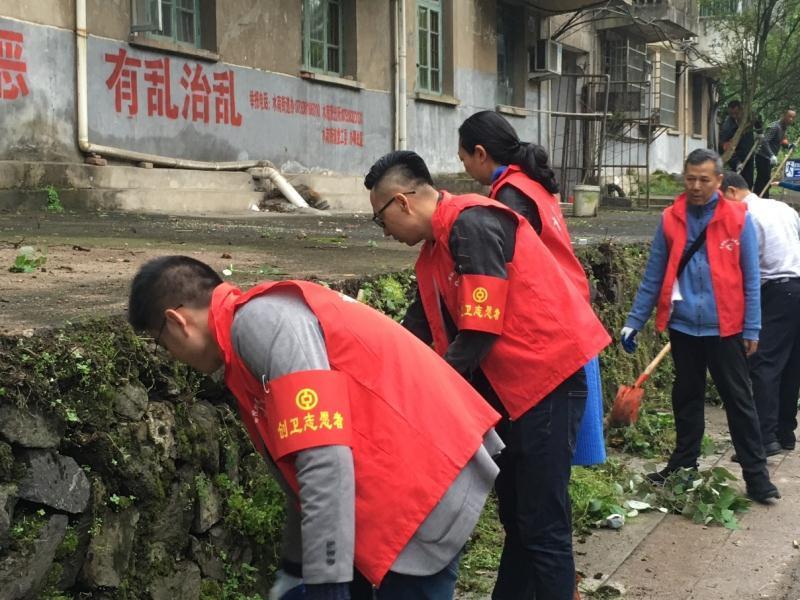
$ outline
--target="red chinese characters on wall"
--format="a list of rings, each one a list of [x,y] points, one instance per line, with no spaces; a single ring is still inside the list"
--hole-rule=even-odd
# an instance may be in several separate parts
[[[321,118],[325,121],[346,123],[350,125],[363,125],[363,112],[354,110],[331,104],[323,105],[282,95],[272,94],[271,110],[288,115],[297,115],[305,117]],[[322,142],[327,145],[363,147],[363,131],[341,127],[324,127],[321,132],[322,136]],[[269,95],[263,92],[251,91],[251,107],[255,107],[263,97],[268,99]],[[268,106],[262,110],[270,110]]]
[[[0,100],[15,100],[29,95],[29,90],[25,77],[27,70],[27,64],[22,58],[24,37],[22,33],[6,30],[0,30]]]
[[[179,107],[172,103],[170,69],[170,58],[164,58],[153,60],[145,60],[145,69],[144,80],[148,83],[147,92],[147,116],[164,116],[170,119],[177,119],[179,112]]]
[[[142,68],[147,97],[147,117],[157,116],[175,120],[181,117],[188,121],[206,124],[213,123],[238,127],[242,125],[243,117],[236,107],[235,92],[235,73],[230,70],[219,72],[207,73],[201,64],[183,64],[179,83],[184,93],[181,103],[174,102],[171,76],[172,65],[169,57],[144,60],[130,56],[124,47],[117,52],[104,54],[104,61],[113,65],[112,71],[106,82],[107,89],[114,91],[115,111],[133,117],[139,113],[139,73]]]

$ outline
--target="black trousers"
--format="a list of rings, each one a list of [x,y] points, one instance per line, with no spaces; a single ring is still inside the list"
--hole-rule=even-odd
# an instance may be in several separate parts
[[[762,326],[758,350],[751,358],[751,375],[755,400],[764,444],[776,442],[789,443],[795,440],[797,407],[800,390],[800,278],[794,278],[787,281],[767,282],[761,289]]]
[[[768,158],[756,155],[756,171],[757,173],[755,183],[751,191],[758,195],[765,198],[769,198],[769,187],[762,196],[761,192],[770,181],[772,166]]]
[[[704,431],[704,408],[707,370],[709,371],[722,399],[727,417],[729,430],[746,482],[757,483],[768,477],[758,418],[754,403],[748,371],[748,365],[741,335],[725,337],[713,336],[692,336],[670,329],[669,334],[675,368],[675,378],[672,391],[672,401],[676,432],[676,447],[669,460],[668,468],[694,467],[700,454],[702,438]]]
[[[583,415],[587,394],[585,371],[581,369],[566,380],[538,404],[515,421],[504,420],[496,428],[507,446],[497,460],[501,470],[495,483],[499,506],[499,515],[506,534],[497,580],[492,596],[493,600],[572,600],[575,586],[575,569],[572,545],[571,510],[568,487],[578,428]]]

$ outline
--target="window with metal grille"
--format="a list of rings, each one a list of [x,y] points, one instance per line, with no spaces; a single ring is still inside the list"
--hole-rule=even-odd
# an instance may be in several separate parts
[[[441,0],[417,0],[417,21],[418,37],[417,60],[417,90],[437,94],[442,94],[442,67],[443,59],[442,36],[442,5]]]
[[[338,75],[342,75],[342,8],[340,0],[304,0],[303,9],[303,43],[304,67],[309,70]]]
[[[200,0],[132,0],[132,32],[149,32],[150,37],[163,38],[183,44],[187,44],[198,48],[202,47],[201,38],[201,15]]]
[[[676,72],[675,55],[662,49],[659,54],[659,118],[661,126],[677,127],[676,114]]]
[[[629,38],[625,38],[609,33],[604,42],[604,73],[610,75],[609,106],[609,112],[622,113],[632,116],[644,116],[646,104],[647,82],[650,64],[647,58],[647,51],[645,43]]]

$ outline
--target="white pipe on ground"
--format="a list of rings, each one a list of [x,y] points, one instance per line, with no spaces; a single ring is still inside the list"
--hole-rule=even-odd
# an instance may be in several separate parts
[[[262,166],[248,170],[250,174],[258,178],[265,178],[270,180],[284,196],[288,200],[295,206],[308,208],[309,206],[303,198],[280,173],[277,169],[267,166]]]
[[[94,153],[120,159],[141,162],[149,162],[156,165],[176,168],[217,171],[242,170],[259,167],[269,171],[274,171],[274,175],[267,175],[290,202],[296,206],[309,208],[309,206],[296,190],[273,168],[263,166],[265,161],[241,161],[219,162],[200,161],[161,156],[90,143],[88,132],[88,101],[87,54],[88,40],[86,0],[76,0],[76,59],[77,77],[76,86],[78,121],[78,143],[80,150],[86,153]]]

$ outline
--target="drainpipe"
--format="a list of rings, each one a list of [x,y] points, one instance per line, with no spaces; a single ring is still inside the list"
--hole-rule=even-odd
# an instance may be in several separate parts
[[[402,150],[407,149],[407,53],[405,0],[395,0],[395,29],[396,45],[395,50],[397,59],[395,73],[395,120],[396,128],[395,149]]]
[[[76,0],[76,42],[78,133],[78,146],[82,152],[99,154],[130,161],[149,162],[155,165],[177,168],[218,171],[241,170],[256,168],[263,169],[264,176],[269,178],[291,203],[298,207],[309,208],[309,206],[296,190],[273,167],[265,166],[265,161],[247,161],[211,162],[182,159],[138,152],[107,146],[90,143],[88,132],[88,114],[87,51],[88,39],[86,5],[86,0]]]

